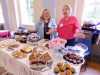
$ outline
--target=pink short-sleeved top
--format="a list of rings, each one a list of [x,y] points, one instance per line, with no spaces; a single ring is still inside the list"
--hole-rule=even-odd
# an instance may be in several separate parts
[[[65,17],[61,19],[58,25],[58,28],[57,29],[59,37],[64,39],[69,40],[74,38],[74,34],[75,34],[77,29],[80,27],[78,21],[75,16],[71,16],[69,17]]]

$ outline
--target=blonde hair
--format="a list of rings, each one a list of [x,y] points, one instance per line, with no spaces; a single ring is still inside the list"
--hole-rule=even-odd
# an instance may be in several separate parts
[[[40,17],[41,20],[44,20],[44,16],[43,16],[45,11],[49,11],[48,12],[50,11],[48,9],[44,9],[42,12],[42,15]],[[49,20],[51,18],[50,13],[49,16],[50,17]]]

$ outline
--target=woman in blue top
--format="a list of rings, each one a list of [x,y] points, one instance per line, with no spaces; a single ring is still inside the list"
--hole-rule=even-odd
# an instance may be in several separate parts
[[[52,18],[51,17],[49,12],[48,9],[44,9],[41,16],[39,21],[36,25],[36,29],[37,33],[40,37],[40,39],[49,39],[49,40],[56,37],[57,35],[57,33],[56,32],[52,32],[53,30],[57,28],[57,26],[55,20]]]

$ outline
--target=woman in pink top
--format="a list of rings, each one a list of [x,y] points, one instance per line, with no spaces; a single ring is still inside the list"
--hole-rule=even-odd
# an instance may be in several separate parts
[[[65,45],[72,45],[73,44],[75,40],[75,36],[77,32],[78,32],[80,28],[79,23],[76,17],[74,16],[70,16],[71,10],[69,6],[67,5],[65,5],[63,9],[63,16],[60,20],[58,25],[57,30],[59,37],[67,40],[67,44]]]

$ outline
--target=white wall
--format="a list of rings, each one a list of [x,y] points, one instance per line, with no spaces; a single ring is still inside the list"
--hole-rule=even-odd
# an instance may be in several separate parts
[[[35,0],[33,5],[34,9],[33,8],[34,12],[34,16],[33,16],[36,23],[38,21],[42,11],[44,8],[49,8],[51,12],[51,13],[57,20],[57,22],[62,15],[62,9],[65,4],[70,4],[72,8],[73,12],[72,14],[76,16],[77,16],[77,17],[81,23],[81,21],[82,11],[84,3],[84,0]],[[3,11],[7,27],[8,28],[11,30],[16,30],[17,26],[15,25],[21,24],[19,23],[21,22],[17,23],[18,21],[15,20],[19,18],[17,17],[15,15],[15,11],[16,11],[13,4],[14,2],[13,1],[15,0],[1,0],[3,4]],[[19,15],[20,17],[20,14],[17,14],[17,16]],[[30,26],[29,28],[31,28]]]
[[[34,4],[32,5],[34,5],[35,15],[34,14],[36,22],[39,18],[43,9],[46,8],[48,8],[51,12],[52,16],[54,16],[58,21],[59,19],[62,15],[62,9],[65,4],[69,4],[72,8],[72,15],[78,16],[77,17],[81,23],[81,21],[82,11],[84,3],[84,0],[36,0]],[[56,3],[55,4],[55,5],[52,4]]]
[[[76,8],[74,9],[76,9],[75,14],[82,25],[82,18],[84,6],[84,0],[75,0],[75,4]]]
[[[84,0],[58,0],[56,1],[57,3],[56,10],[57,20],[59,20],[59,19],[62,15],[62,9],[64,5],[69,4],[72,8],[72,15],[76,16],[81,24],[82,12],[83,12]]]
[[[34,9],[33,8],[34,12],[34,19],[36,23],[39,18],[41,14],[43,7],[43,0],[35,0],[33,5]]]
[[[57,4],[56,9],[57,13],[56,11],[57,19],[58,21],[59,19],[62,15],[62,9],[64,5],[69,4],[72,8],[72,12],[73,16],[75,12],[74,13],[75,9],[74,11],[75,1],[75,0],[57,0]]]
[[[56,4],[57,0],[43,0],[43,7],[49,9],[50,12],[53,18],[57,17],[56,16]]]
[[[13,0],[8,1],[10,0],[1,0],[2,7],[3,11],[4,21],[5,19],[5,23],[4,26],[5,24],[5,29],[12,30],[16,30],[17,26],[16,20],[15,11]]]

